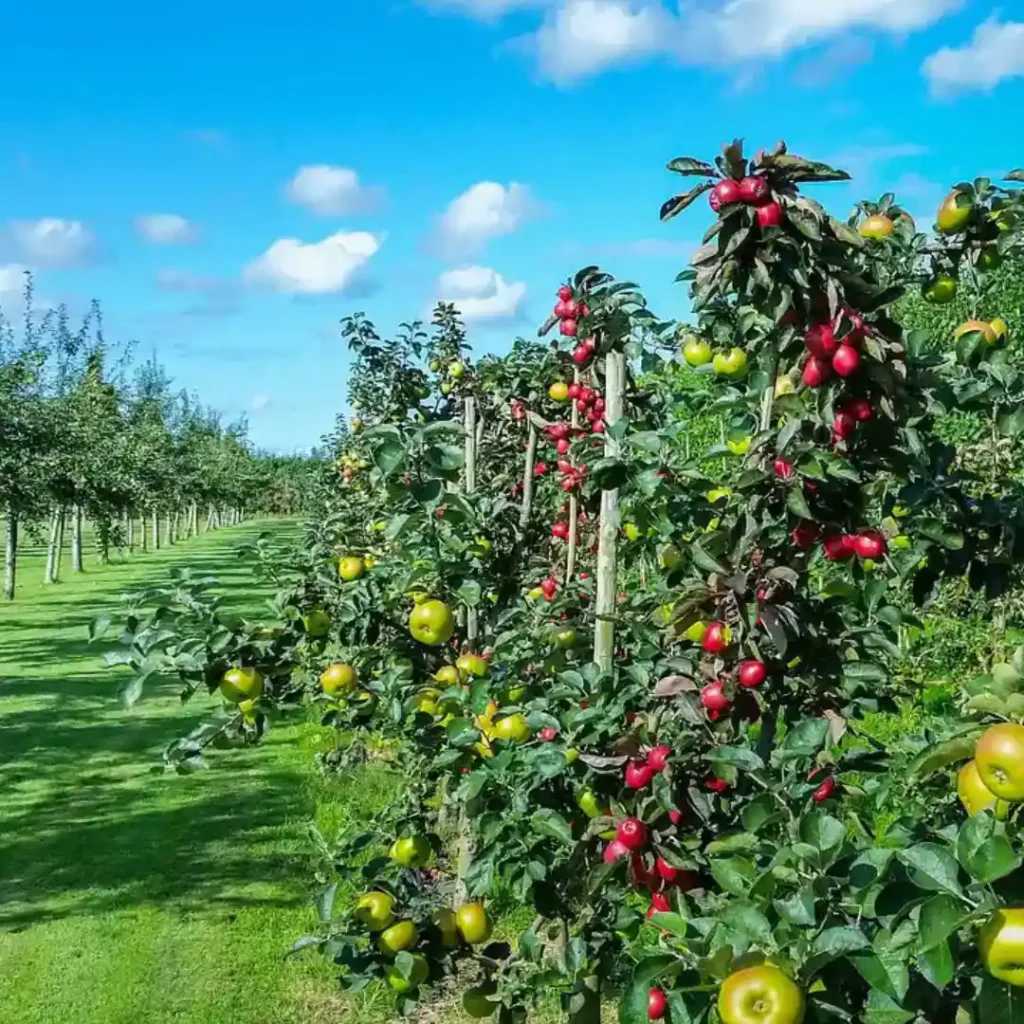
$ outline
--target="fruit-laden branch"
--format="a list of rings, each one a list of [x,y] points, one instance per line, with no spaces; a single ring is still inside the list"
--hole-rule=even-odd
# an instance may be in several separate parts
[[[577,493],[574,489],[570,494],[568,503],[569,513],[569,532],[565,582],[568,587],[574,577],[579,528],[578,522],[579,514],[579,504]],[[572,402],[571,419],[571,426],[574,438],[579,425],[579,410],[575,398]],[[580,372],[578,366],[574,368],[573,379],[575,384],[579,386],[580,378]]]

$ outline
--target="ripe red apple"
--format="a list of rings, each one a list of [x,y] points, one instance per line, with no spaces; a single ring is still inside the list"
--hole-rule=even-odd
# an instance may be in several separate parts
[[[580,388],[579,398],[587,405],[592,404],[598,395],[595,390],[587,386],[585,386]]]
[[[571,428],[569,424],[563,421],[559,421],[546,426],[545,430],[549,437],[555,440],[568,439]]]
[[[780,456],[773,461],[773,468],[776,476],[783,480],[788,480],[792,478],[794,471],[793,464]]]
[[[808,350],[811,354],[822,359],[829,359],[834,355],[839,346],[831,325],[827,323],[819,323],[812,326],[805,335],[805,343]]]
[[[570,448],[570,441],[566,438],[559,438],[556,443],[556,451],[560,454],[566,454]]]
[[[573,298],[573,291],[571,287],[567,285],[562,285],[558,290],[558,298],[564,302],[568,301]]]
[[[672,824],[677,826],[683,821],[683,815],[681,811],[672,810],[667,813]]]
[[[844,342],[836,352],[832,359],[832,367],[840,376],[846,378],[853,374],[860,367],[860,353],[851,345]]]
[[[752,205],[760,205],[768,199],[770,190],[767,180],[760,176],[746,176],[739,183],[739,195],[742,202]]]
[[[601,434],[605,432],[605,425],[603,421],[596,421],[593,425],[592,429],[593,433]]]
[[[819,536],[820,531],[817,524],[809,521],[805,521],[791,532],[791,539],[795,547],[799,549],[807,549],[815,544]]]
[[[850,412],[858,422],[863,422],[872,418],[873,414],[873,407],[869,399],[863,397],[852,399],[846,406],[846,411]]]
[[[822,358],[812,355],[804,366],[802,377],[803,382],[807,387],[814,388],[820,387],[827,380],[831,373],[831,364]]]
[[[667,766],[668,759],[672,753],[672,749],[664,745],[655,746],[648,754],[647,763],[655,772],[662,772]]]
[[[722,684],[719,680],[706,685],[701,691],[700,696],[702,705],[709,711],[720,713],[729,710],[731,702],[724,692]]]
[[[781,225],[783,221],[783,211],[781,205],[775,201],[771,201],[756,207],[755,214],[758,223],[761,228],[777,227]]]
[[[724,179],[716,184],[712,189],[709,196],[709,203],[716,212],[722,207],[741,201],[739,182],[733,179]]]
[[[656,860],[655,865],[655,869],[658,875],[661,879],[669,884],[674,884],[683,876],[688,873],[683,869],[678,869],[669,864],[665,859],[659,856]]]
[[[584,339],[583,344],[586,349],[591,352],[596,351],[596,338],[593,334]]]
[[[574,467],[568,460],[560,459],[556,463],[558,470],[564,475],[568,475],[574,473]],[[565,511],[564,506],[562,511]]]
[[[830,776],[816,789],[812,795],[812,799],[817,803],[821,803],[828,799],[833,793],[836,787],[836,783],[834,778]]]
[[[876,530],[868,530],[860,532],[854,539],[854,547],[857,555],[863,559],[879,560],[885,555],[887,548],[886,538],[882,533]]]
[[[581,344],[574,349],[572,355],[573,361],[578,365],[585,365],[591,357],[591,352],[585,346]]]
[[[655,913],[671,912],[672,908],[668,897],[663,893],[652,893],[652,902],[646,913],[647,918],[653,917]]]
[[[648,837],[648,830],[646,825],[637,818],[626,818],[617,825],[616,838],[630,851],[638,850],[647,844]]]
[[[702,639],[703,650],[716,655],[726,650],[731,642],[731,630],[722,622],[714,621],[709,623]]]
[[[661,989],[655,988],[651,988],[648,997],[648,1016],[649,1020],[654,1021],[662,1019],[666,1013],[667,1007],[667,998],[665,994]]]
[[[560,319],[564,319],[567,315],[566,304],[565,300],[560,299],[553,307],[553,314]]]
[[[651,782],[656,772],[647,763],[639,762],[629,762],[625,769],[625,783],[628,788],[638,790],[646,788]]]
[[[553,727],[543,727],[538,734],[541,741],[546,742],[554,741],[558,735],[558,730]]]
[[[561,321],[559,329],[561,334],[568,337],[575,337],[577,332],[577,320],[570,318],[566,318]]]
[[[764,663],[755,659],[749,659],[740,663],[738,671],[738,681],[742,687],[750,689],[759,687],[767,677],[768,671]]]
[[[840,410],[836,415],[833,424],[833,436],[834,440],[845,440],[852,436],[855,431],[857,421],[849,411],[845,410]]]
[[[605,863],[613,863],[625,856],[631,852],[617,839],[613,839],[605,848],[603,855],[603,859]]]
[[[561,522],[553,524],[551,531],[552,537],[561,540],[568,540],[570,531],[569,524]]]
[[[833,534],[825,538],[823,545],[825,557],[831,561],[840,561],[850,559],[855,554],[854,538],[847,534]]]
[[[705,788],[712,792],[721,793],[727,792],[730,788],[729,783],[715,776],[711,775],[706,777],[705,782]]]
[[[574,400],[578,398],[582,389],[580,384],[576,382],[568,384],[568,397]]]

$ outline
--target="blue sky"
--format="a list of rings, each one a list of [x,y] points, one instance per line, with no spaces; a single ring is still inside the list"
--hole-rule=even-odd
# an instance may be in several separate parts
[[[711,216],[703,204],[663,226],[657,208],[680,181],[663,167],[675,155],[713,156],[726,139],[745,136],[750,152],[784,137],[792,151],[840,164],[856,176],[853,186],[818,186],[815,195],[843,216],[855,200],[893,188],[925,225],[952,181],[1024,165],[1015,125],[1024,106],[1024,20],[1013,4],[967,0],[345,0],[281,6],[185,0],[163,8],[111,0],[99,5],[38,0],[0,9],[0,84],[7,99],[0,117],[0,302],[15,313],[20,269],[33,268],[41,297],[80,309],[94,296],[103,302],[111,335],[138,340],[140,357],[155,353],[175,380],[230,416],[248,415],[254,441],[285,452],[313,445],[343,407],[348,363],[337,333],[338,318],[361,309],[385,329],[428,313],[438,296],[463,305],[476,351],[504,351],[516,335],[531,335],[549,310],[558,282],[590,261],[641,284],[659,316],[686,316],[685,293],[672,281]]]

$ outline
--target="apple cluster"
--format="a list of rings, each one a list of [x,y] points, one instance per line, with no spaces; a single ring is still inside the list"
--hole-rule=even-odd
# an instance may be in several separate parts
[[[576,301],[572,288],[564,284],[558,291],[558,300],[553,309],[553,315],[559,319],[559,331],[564,337],[576,338],[578,331],[579,321],[590,314],[586,301]],[[596,337],[588,336],[575,347],[572,356],[574,362],[581,367],[587,365],[593,358],[596,351]]]
[[[777,227],[781,225],[783,220],[783,211],[781,205],[772,194],[768,181],[762,176],[752,175],[739,179],[729,178],[719,181],[709,192],[709,205],[717,214],[722,208],[736,204],[744,204],[754,207],[757,221],[761,228]]]

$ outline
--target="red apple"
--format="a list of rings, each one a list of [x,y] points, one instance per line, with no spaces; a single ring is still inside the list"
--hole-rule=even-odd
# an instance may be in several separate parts
[[[676,868],[671,865],[663,858],[659,856],[656,860],[655,865],[655,869],[658,875],[661,879],[669,884],[675,884],[683,876],[687,874],[686,870]]]
[[[625,783],[628,788],[638,790],[646,788],[651,782],[656,772],[647,763],[639,762],[631,762],[627,764],[625,771]]]
[[[833,534],[825,538],[823,545],[825,557],[831,561],[842,561],[851,558],[855,554],[854,538],[847,534]]]
[[[553,306],[553,314],[560,319],[564,319],[567,315],[567,306],[566,301],[561,299]]]
[[[812,355],[824,359],[829,359],[834,355],[840,343],[836,340],[832,326],[826,323],[819,323],[812,326],[805,335],[805,343],[808,350]]]
[[[724,692],[721,681],[716,681],[706,685],[701,691],[700,697],[702,705],[710,712],[722,713],[730,708],[731,702]]]
[[[773,468],[776,476],[783,480],[788,480],[792,478],[794,471],[793,464],[780,456],[773,461]]]
[[[791,532],[791,540],[798,549],[807,549],[815,544],[819,536],[820,531],[817,524],[809,521],[805,521]]]
[[[746,176],[739,183],[739,195],[742,202],[752,205],[760,205],[768,199],[770,190],[766,179],[759,176]]]
[[[716,184],[712,189],[709,196],[709,206],[717,213],[722,207],[741,201],[739,183],[733,179],[724,179]]]
[[[570,531],[569,524],[560,522],[552,525],[551,534],[553,538],[563,540],[568,540]]]
[[[608,843],[603,852],[603,859],[605,863],[614,863],[623,857],[628,855],[630,851],[617,838]]]
[[[564,302],[573,298],[573,291],[571,287],[567,285],[562,285],[558,290],[558,298]]]
[[[833,437],[835,441],[845,440],[852,436],[855,431],[857,421],[849,411],[841,410],[836,415],[833,424]]]
[[[831,373],[831,364],[824,359],[812,355],[804,366],[802,377],[803,382],[807,387],[814,388],[820,387],[828,378]]]
[[[574,382],[569,384],[567,389],[569,398],[574,400],[578,398],[582,389],[580,383]]]
[[[672,824],[677,826],[683,821],[683,815],[681,811],[672,810],[667,813]]]
[[[705,788],[712,792],[721,793],[727,792],[730,788],[729,783],[712,775],[705,778]]]
[[[583,346],[591,352],[596,351],[596,338],[593,334],[584,339]]]
[[[880,560],[885,554],[887,550],[887,544],[885,536],[877,530],[868,530],[860,532],[854,539],[854,547],[857,555],[863,559]]]
[[[555,740],[558,735],[558,731],[553,727],[545,727],[540,730],[539,735],[540,740],[544,742],[550,742]]]
[[[667,1007],[667,998],[665,994],[661,989],[655,988],[651,988],[648,997],[648,1016],[649,1020],[654,1021],[662,1019],[666,1013]]]
[[[661,772],[667,767],[668,759],[672,753],[672,749],[664,745],[655,746],[648,754],[647,763],[655,772]]]
[[[783,221],[783,211],[781,205],[775,201],[771,201],[756,207],[755,213],[758,224],[762,228],[777,227],[781,225]]]
[[[578,365],[583,365],[587,363],[591,357],[591,352],[584,345],[578,345],[574,350],[572,354],[573,361]]]
[[[566,454],[570,448],[570,441],[566,438],[561,438],[557,440],[556,447],[557,454]]]
[[[851,376],[860,366],[860,355],[854,347],[844,342],[839,348],[832,359],[832,367],[840,376],[845,378]]]
[[[709,623],[702,640],[703,650],[716,655],[726,650],[731,642],[731,630],[722,622],[714,621]]]
[[[833,793],[836,787],[836,783],[834,778],[830,776],[816,789],[812,795],[812,799],[817,803],[821,803],[828,799]]]
[[[626,818],[617,825],[616,837],[625,847],[631,851],[639,850],[646,845],[648,838],[648,830],[646,825],[637,818]]]
[[[862,397],[851,400],[846,407],[846,411],[850,412],[858,422],[863,422],[872,418],[873,414],[873,407],[869,399]]]
[[[671,912],[672,908],[668,897],[662,893],[653,893],[651,904],[646,913],[647,918],[653,917],[655,913]]]
[[[559,329],[561,334],[568,337],[575,337],[577,332],[577,321],[572,318],[566,318],[561,321]]]
[[[768,671],[764,663],[755,659],[749,659],[740,663],[738,671],[738,681],[743,688],[753,689],[759,687],[767,677]]]

